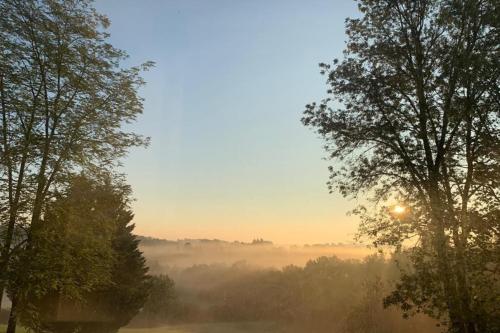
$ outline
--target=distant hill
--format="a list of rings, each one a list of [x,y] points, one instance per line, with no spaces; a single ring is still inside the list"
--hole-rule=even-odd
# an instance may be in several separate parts
[[[266,240],[259,238],[252,240],[252,242],[233,241],[227,241],[219,239],[196,239],[188,238],[173,240],[152,237],[148,236],[136,235],[136,236],[140,241],[142,246],[167,245],[203,244],[207,244],[234,245],[275,245],[272,241]],[[287,246],[292,248],[303,247],[307,248],[314,247],[354,247],[365,248],[367,245],[356,243],[351,243],[334,242],[330,243],[321,243],[297,245],[291,245]]]
[[[237,245],[273,245],[272,241],[265,240],[261,238],[259,239],[255,239],[251,242],[245,242],[235,241],[231,242],[223,240],[217,239],[192,239],[186,238],[184,239],[172,240],[157,238],[147,236],[135,235],[140,241],[143,246],[167,245],[204,244],[214,244]]]
[[[217,239],[184,239],[172,240],[141,236],[137,236],[140,241],[140,247],[146,258],[151,271],[155,273],[168,272],[174,267],[182,268],[198,265],[206,265],[217,264],[230,265],[243,262],[251,266],[268,267],[278,268],[289,265],[295,265],[304,266],[309,260],[324,256],[336,256],[343,259],[361,259],[374,252],[363,245],[335,243],[304,245],[277,245],[270,241],[259,238],[251,242],[229,241]]]

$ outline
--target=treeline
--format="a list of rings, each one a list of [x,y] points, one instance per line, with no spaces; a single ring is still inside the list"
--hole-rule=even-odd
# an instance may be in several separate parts
[[[154,239],[149,239],[142,237],[140,243],[140,248],[148,259],[148,264],[153,274],[172,272],[172,267],[183,268],[210,263],[225,263],[230,265],[235,262],[244,261],[251,265],[263,268],[272,267],[280,268],[289,265],[304,266],[309,260],[323,256],[330,256],[334,255],[342,259],[362,259],[375,251],[359,244],[339,244],[291,245],[280,245],[265,241],[255,240],[251,242],[229,242],[220,240],[186,239],[174,241]]]
[[[242,262],[231,265],[198,265],[178,271],[172,270],[170,274],[176,282],[175,287],[169,282],[171,288],[168,294],[168,314],[163,317],[158,316],[152,321],[144,321],[148,313],[141,313],[131,324],[136,325],[161,325],[166,323],[212,321],[268,321],[281,323],[284,331],[313,332],[380,333],[403,332],[439,332],[438,322],[422,314],[407,319],[403,318],[403,313],[395,307],[384,309],[383,300],[399,276],[399,270],[393,261],[374,255],[362,260],[342,260],[335,257],[322,257],[308,262],[304,267],[288,266],[282,269],[256,269]]]

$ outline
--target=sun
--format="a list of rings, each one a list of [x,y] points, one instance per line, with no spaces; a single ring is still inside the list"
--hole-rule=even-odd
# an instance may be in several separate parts
[[[398,214],[402,214],[406,212],[406,207],[399,205],[395,205],[393,209],[393,213]]]

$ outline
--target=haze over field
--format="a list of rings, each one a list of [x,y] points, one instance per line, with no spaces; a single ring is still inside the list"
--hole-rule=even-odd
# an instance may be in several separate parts
[[[355,332],[356,326],[371,327],[375,324],[384,330],[390,329],[395,332],[410,331],[416,333],[439,332],[435,327],[436,322],[425,316],[417,316],[409,320],[402,320],[402,313],[395,309],[384,311],[381,304],[383,292],[393,283],[398,271],[394,263],[365,246],[352,244],[279,245],[258,238],[250,243],[203,239],[168,240],[140,237],[140,246],[152,274],[164,277],[170,287],[170,302],[168,316],[156,319],[158,323],[217,322],[212,324],[178,326],[179,332],[260,332],[291,333],[322,332]],[[131,327],[144,326],[147,321],[140,315],[131,322]],[[164,329],[176,331],[175,326]],[[384,319],[379,318],[383,313]]]
[[[148,265],[153,273],[164,273],[173,268],[183,268],[202,264],[206,265],[217,264],[232,265],[236,263],[243,263],[256,268],[279,268],[289,265],[303,266],[310,260],[323,256],[336,256],[342,259],[362,259],[368,255],[377,252],[362,245],[344,244],[283,245],[278,245],[268,241],[256,240],[250,243],[238,242],[230,242],[219,240],[197,239],[186,239],[174,241],[141,237],[141,243],[140,248],[148,261]]]

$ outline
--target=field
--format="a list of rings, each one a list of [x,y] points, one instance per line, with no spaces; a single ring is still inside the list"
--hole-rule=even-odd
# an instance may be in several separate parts
[[[200,324],[178,325],[165,327],[137,329],[138,328],[124,328],[119,331],[119,333],[276,333],[281,332],[274,324],[263,323],[241,322],[243,323],[208,323]],[[23,328],[18,328],[15,333],[27,333]],[[0,325],[0,333],[4,333],[6,329],[5,325]]]
[[[120,330],[119,333],[273,333],[282,332],[274,324],[265,323],[239,322],[241,323],[209,323],[199,324],[179,325],[157,328],[139,329],[125,328]]]
[[[20,327],[19,326],[16,330],[16,333],[26,333],[26,330]],[[0,323],[0,333],[5,333],[6,331],[6,325],[1,325]]]

